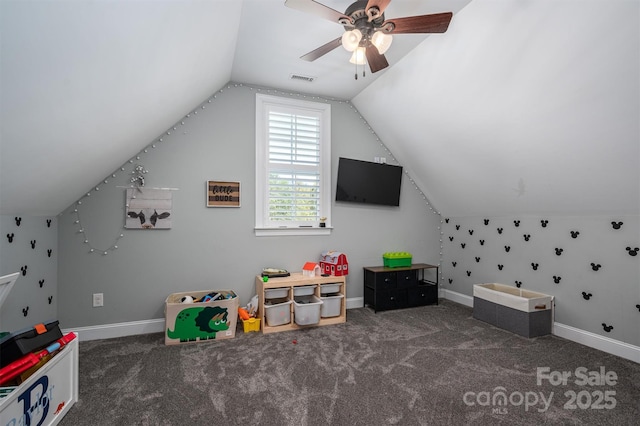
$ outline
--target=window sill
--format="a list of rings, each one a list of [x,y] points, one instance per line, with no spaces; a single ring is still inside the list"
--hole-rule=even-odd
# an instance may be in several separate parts
[[[303,236],[326,235],[330,235],[333,228],[331,227],[289,227],[267,228],[261,228],[255,227],[255,235],[259,237],[264,236]]]

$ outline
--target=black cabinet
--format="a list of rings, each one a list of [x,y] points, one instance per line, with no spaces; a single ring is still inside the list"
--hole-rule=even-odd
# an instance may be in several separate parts
[[[379,311],[436,304],[438,303],[438,283],[439,269],[436,265],[420,264],[414,264],[407,267],[390,268],[381,266],[364,268],[364,291],[365,305],[371,306],[375,312]],[[431,280],[425,278],[425,270],[435,269],[435,278]]]

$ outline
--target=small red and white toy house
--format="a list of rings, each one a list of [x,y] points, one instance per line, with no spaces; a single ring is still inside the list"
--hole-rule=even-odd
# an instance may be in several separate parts
[[[310,262],[306,262],[304,266],[303,267],[303,276],[314,277],[317,275],[321,275],[321,270],[318,264],[316,263]]]
[[[328,251],[322,253],[320,261],[320,267],[323,274],[329,274],[335,276],[344,276],[348,275],[348,263],[346,255],[342,253],[334,251]]]

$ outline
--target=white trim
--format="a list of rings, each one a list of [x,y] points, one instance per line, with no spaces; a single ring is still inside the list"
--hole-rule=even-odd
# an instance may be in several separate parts
[[[630,360],[640,364],[640,347],[589,332],[559,323],[555,322],[553,330],[554,335],[582,344],[586,346]]]
[[[640,347],[593,333],[553,321],[553,335],[611,354],[630,360],[640,364]],[[444,298],[469,307],[473,307],[473,297],[448,290],[443,290]]]
[[[364,303],[364,297],[356,297],[354,298],[347,298],[346,301],[346,309],[349,309],[362,308],[365,306]]]
[[[255,236],[289,236],[294,235],[298,236],[323,235],[330,235],[333,228],[327,227],[284,227],[280,228],[255,228]]]
[[[72,331],[77,332],[80,341],[85,341],[111,338],[142,334],[146,334],[164,332],[165,324],[165,318],[156,319],[118,323],[81,327],[74,327],[67,330],[65,329],[62,330],[63,334]]]

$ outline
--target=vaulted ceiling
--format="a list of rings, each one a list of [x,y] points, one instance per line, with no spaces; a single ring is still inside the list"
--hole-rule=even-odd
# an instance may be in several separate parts
[[[640,201],[640,6],[637,0],[554,0],[392,0],[386,11],[387,18],[451,11],[455,13],[448,31],[441,35],[397,35],[387,55],[391,67],[357,80],[347,52],[340,48],[309,64],[298,57],[341,35],[341,26],[284,6],[284,0],[199,0],[147,1],[121,0],[89,1],[1,0],[0,5],[0,80],[1,88],[0,214],[56,215],[210,95],[231,81],[351,100],[439,211],[450,216],[526,214],[638,214]],[[350,0],[326,0],[320,2],[343,12]],[[289,79],[292,73],[316,78],[312,83]]]

